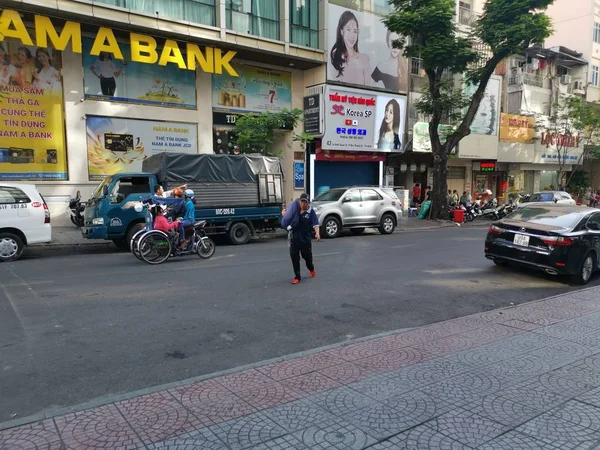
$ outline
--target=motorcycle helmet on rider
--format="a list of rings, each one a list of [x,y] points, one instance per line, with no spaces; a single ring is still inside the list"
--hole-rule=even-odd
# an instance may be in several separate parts
[[[194,198],[194,191],[190,189],[186,189],[184,192],[185,197],[188,198]]]
[[[176,189],[173,189],[173,197],[183,197],[184,193],[182,189],[178,188],[174,188]]]

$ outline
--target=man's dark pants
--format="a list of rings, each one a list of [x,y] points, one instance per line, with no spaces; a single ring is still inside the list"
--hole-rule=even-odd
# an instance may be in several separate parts
[[[314,269],[312,250],[312,244],[310,241],[306,242],[300,242],[292,239],[290,243],[290,254],[292,261],[294,271],[296,279],[301,279],[300,264],[300,255],[305,260],[308,271],[313,271]]]

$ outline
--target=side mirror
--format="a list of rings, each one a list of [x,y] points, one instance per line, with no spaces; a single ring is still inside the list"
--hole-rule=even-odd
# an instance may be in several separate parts
[[[352,198],[348,196],[349,197],[345,197],[343,200],[344,203],[349,202],[353,201],[352,200]]]

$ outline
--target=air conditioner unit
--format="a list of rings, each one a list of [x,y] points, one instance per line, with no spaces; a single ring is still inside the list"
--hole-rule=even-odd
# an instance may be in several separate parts
[[[585,89],[583,81],[575,81],[573,85],[573,93],[578,94],[585,94]]]
[[[563,84],[570,84],[571,82],[571,76],[569,75],[562,75],[560,78],[560,83]]]

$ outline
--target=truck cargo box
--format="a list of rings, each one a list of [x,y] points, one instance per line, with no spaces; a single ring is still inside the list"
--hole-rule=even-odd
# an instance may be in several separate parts
[[[283,175],[280,159],[273,157],[238,155],[159,153],[144,160],[142,168],[144,172],[155,174],[166,190],[185,184],[196,193],[196,208],[207,208],[282,205],[283,201]]]

